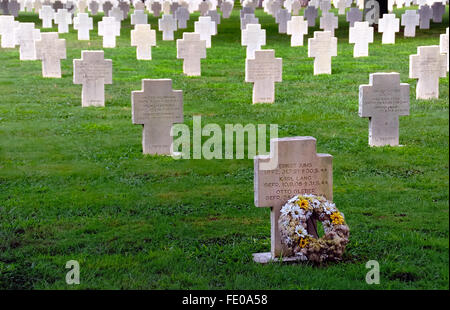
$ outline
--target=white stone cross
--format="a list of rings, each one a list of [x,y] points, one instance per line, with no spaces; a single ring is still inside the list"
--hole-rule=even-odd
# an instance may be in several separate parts
[[[350,27],[353,27],[355,22],[358,21],[362,21],[363,15],[362,11],[360,10],[356,7],[353,7],[347,12],[346,17],[346,21],[350,23]]]
[[[210,16],[212,21],[215,23],[215,33],[217,33],[217,25],[221,24],[220,23],[221,17],[220,19],[220,14],[217,13],[217,10],[209,10],[206,16]]]
[[[253,253],[254,261],[264,263],[272,261],[281,256],[286,252],[281,242],[280,233],[278,223],[281,207],[290,199],[296,195],[307,194],[320,195],[329,200],[333,200],[333,177],[332,156],[328,154],[321,154],[316,152],[316,139],[308,136],[304,137],[293,137],[270,139],[270,155],[260,155],[254,157],[254,199],[256,207],[271,207],[271,253]],[[311,220],[308,224],[308,232],[315,236],[315,226]]]
[[[66,58],[66,43],[65,39],[59,39],[58,33],[54,32],[46,32],[41,34],[41,39],[35,41],[36,55],[36,59],[42,60],[42,71],[43,77],[56,78],[61,78],[61,69],[60,60]]]
[[[19,27],[19,22],[14,20],[14,16],[10,15],[0,15],[0,27],[1,43],[1,47],[4,48],[14,48],[16,44],[15,45],[14,29],[18,27]]]
[[[107,17],[103,16],[102,21],[98,23],[98,35],[103,37],[103,47],[106,48],[114,48],[116,45],[116,36],[120,36],[120,22],[115,19],[117,18],[113,17]]]
[[[126,1],[120,1],[118,5],[123,14],[123,19],[121,20],[127,19],[130,8],[130,4]]]
[[[430,20],[432,19],[433,15],[432,9],[427,5],[423,5],[418,11],[418,12],[420,16],[420,21],[419,28],[422,29],[430,29]]]
[[[135,1],[134,2],[134,9],[137,10],[144,10],[145,12],[145,4],[139,0]]]
[[[52,23],[55,14],[53,8],[49,5],[44,5],[39,12],[39,17],[42,21],[42,28],[52,28]]]
[[[73,59],[73,84],[82,84],[82,107],[87,107],[92,106],[101,107],[105,107],[104,92],[104,84],[112,84],[112,60],[108,59],[104,59],[104,52],[100,50],[101,51],[82,51],[82,59]]]
[[[246,59],[254,59],[255,55],[255,51],[261,50],[261,46],[266,44],[266,33],[265,29],[261,29],[261,24],[248,24],[246,29],[242,30],[241,37],[241,45],[246,46]]]
[[[201,16],[206,16],[209,9],[209,3],[208,1],[204,1],[199,4],[198,8],[199,12],[200,10]]]
[[[142,82],[142,91],[132,91],[132,123],[143,125],[142,145],[144,154],[155,154],[170,155],[172,152],[171,147],[173,140],[171,134],[171,129],[174,123],[179,123],[183,122],[183,99],[181,90],[172,90],[172,79],[144,79]]]
[[[137,60],[152,60],[151,47],[156,45],[156,31],[151,28],[150,24],[137,24],[134,30],[131,31],[131,46],[137,46]]]
[[[131,16],[131,23],[132,25],[143,24],[147,24],[148,22],[148,17],[147,12],[146,14],[144,10],[134,10],[134,12]]]
[[[79,13],[85,13],[86,11],[87,5],[88,7],[87,0],[79,0],[77,4],[78,12]]]
[[[93,0],[89,3],[89,9],[91,13],[91,15],[96,15],[98,13],[99,7],[99,3],[97,1]]]
[[[301,10],[302,6],[301,2],[299,1],[301,0],[293,0],[291,6],[291,14],[294,15],[299,15],[299,11]]]
[[[449,70],[449,27],[446,28],[446,33],[440,35],[440,52],[447,55],[447,73]]]
[[[335,3],[335,5],[338,9],[338,14],[341,15],[345,14],[345,11],[348,6],[349,8],[348,1],[349,0],[336,0]]]
[[[292,16],[291,20],[287,22],[287,34],[291,35],[291,46],[303,46],[304,37],[308,32],[308,26],[307,21],[305,21],[303,16]]]
[[[158,25],[159,31],[162,31],[163,33],[162,39],[165,40],[174,40],[174,33],[177,29],[177,21],[173,17],[171,14],[164,14],[163,17],[158,20]]]
[[[276,16],[276,21],[278,24],[278,32],[281,34],[283,34],[287,32],[287,22],[291,19],[291,15],[287,9],[279,9],[275,16]]]
[[[337,38],[332,36],[331,32],[328,31],[322,32],[315,31],[314,34],[314,38],[308,38],[308,57],[314,57],[314,75],[323,74],[331,74],[331,59],[333,56],[337,56]]]
[[[400,83],[400,74],[394,72],[390,73],[376,73],[370,74],[369,85],[359,85],[359,117],[369,117],[369,146],[383,146],[387,145],[394,146],[399,146],[399,116],[404,116],[409,115],[409,84],[405,83]]]
[[[15,44],[20,46],[19,50],[20,54],[20,60],[36,60],[35,40],[39,40],[41,38],[39,29],[35,29],[35,23],[21,23],[12,31],[14,32]]]
[[[179,6],[175,12],[175,18],[178,22],[178,27],[179,29],[183,29],[187,28],[187,22],[190,18],[190,14],[188,9],[182,6]]]
[[[382,33],[382,44],[395,44],[395,35],[399,30],[399,26],[400,22],[398,18],[395,17],[395,14],[383,14],[383,18],[379,19],[378,30]]]
[[[259,24],[259,19],[255,17],[256,16],[252,13],[250,14],[245,14],[243,18],[240,19],[241,23],[241,30],[245,30],[247,25],[250,24]]]
[[[245,76],[245,82],[254,82],[252,101],[254,103],[273,103],[275,99],[275,82],[282,82],[282,58],[275,58],[275,50],[260,50],[255,52],[255,56],[254,59],[246,59]]]
[[[366,21],[362,22],[355,22],[354,26],[350,28],[349,35],[349,43],[355,43],[353,57],[365,57],[369,56],[369,51],[368,47],[369,43],[373,43],[374,35],[374,27],[369,26],[369,22]]]
[[[333,34],[331,35],[334,36],[334,32],[338,27],[338,17],[333,14],[335,13],[329,12],[321,14],[323,15],[320,18],[320,29],[323,29],[323,31],[329,31]]]
[[[194,33],[188,33],[184,32],[183,35],[183,39],[177,39],[177,59],[183,59],[183,73],[189,76],[201,76],[201,59],[206,58],[206,41],[200,39],[200,34]]]
[[[215,23],[212,21],[210,16],[200,16],[198,22],[197,20],[194,24],[195,33],[199,33],[200,35],[201,40],[205,40],[206,42],[206,47],[209,48],[211,47],[211,36],[216,34],[215,29]]]
[[[404,26],[404,36],[407,37],[415,37],[416,29],[417,26],[419,25],[420,17],[416,10],[406,10],[404,14],[401,15],[401,25]]]
[[[123,19],[123,14],[122,10],[118,7],[113,7],[108,13],[108,17],[113,17],[120,23],[124,18]]]
[[[72,24],[72,18],[71,14],[66,10],[68,9],[58,9],[57,14],[56,12],[54,19],[56,25],[57,23],[58,27],[58,33],[68,33],[69,31],[69,24]]]
[[[314,27],[315,25],[316,19],[318,15],[318,9],[313,6],[309,6],[305,9],[304,14],[304,16],[308,22],[308,27]]]
[[[88,13],[78,13],[76,17],[75,16],[73,21],[74,25],[74,29],[78,31],[78,40],[90,40],[90,30],[93,30],[93,19],[91,16],[90,18]]]
[[[325,13],[328,13],[331,8],[331,4],[330,0],[321,0],[319,4],[319,7],[322,13],[322,17]]]
[[[445,78],[447,69],[447,59],[446,55],[440,53],[440,47],[436,44],[431,46],[419,46],[417,55],[410,55],[410,63],[409,78],[418,79],[416,90],[416,99],[430,99],[439,97],[439,77]]]

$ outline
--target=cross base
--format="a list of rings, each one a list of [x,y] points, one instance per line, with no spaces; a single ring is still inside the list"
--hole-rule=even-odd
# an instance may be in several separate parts
[[[252,254],[254,262],[262,264],[264,264],[276,262],[289,263],[295,263],[303,261],[299,257],[295,256],[283,257],[273,257],[271,253],[272,252],[265,252],[263,253],[254,253]]]

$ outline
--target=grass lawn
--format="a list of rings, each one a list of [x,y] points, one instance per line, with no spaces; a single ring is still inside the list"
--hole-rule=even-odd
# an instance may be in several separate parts
[[[376,33],[367,58],[353,58],[353,46],[348,43],[348,26],[343,15],[339,17],[338,54],[332,61],[333,75],[313,76],[313,59],[307,57],[307,46],[290,48],[290,36],[278,34],[274,18],[258,9],[257,16],[267,33],[267,49],[274,49],[283,60],[283,82],[277,83],[275,104],[251,105],[252,84],[244,82],[245,48],[240,45],[239,7],[235,7],[231,19],[223,19],[202,63],[202,77],[185,77],[182,71],[182,60],[176,59],[176,41],[162,41],[161,32],[157,31],[157,47],[152,48],[152,61],[136,61],[136,49],[130,46],[130,19],[124,20],[116,49],[105,49],[105,58],[113,60],[113,84],[105,86],[106,108],[81,108],[81,85],[74,85],[72,61],[81,57],[81,51],[102,49],[102,38],[97,35],[97,24],[102,15],[96,15],[90,41],[78,41],[75,30],[59,36],[66,39],[67,59],[62,61],[63,78],[59,79],[42,78],[40,61],[19,61],[18,49],[0,49],[0,288],[5,289],[400,289],[449,289],[449,79],[440,79],[440,98],[436,100],[415,100],[416,81],[408,78],[409,54],[416,54],[418,46],[439,44],[439,35],[449,26],[448,7],[442,24],[432,24],[429,30],[417,30],[416,38],[405,38],[398,32],[395,45],[381,45],[381,35]],[[309,265],[257,264],[252,261],[252,253],[270,251],[270,221],[268,208],[255,208],[253,201],[253,160],[175,160],[170,157],[142,155],[142,127],[131,123],[131,91],[140,90],[142,78],[172,78],[174,88],[183,90],[185,124],[192,126],[193,115],[202,115],[202,124],[279,124],[279,137],[311,135],[317,138],[318,152],[334,155],[334,201],[345,215],[351,231],[350,240],[343,262],[320,267]],[[368,119],[358,117],[358,85],[368,83],[370,73],[395,71],[401,73],[401,81],[411,85],[410,116],[400,117],[400,147],[368,147]],[[73,259],[81,263],[81,284],[75,287],[65,284],[66,262]],[[365,281],[367,260],[378,260],[381,270],[380,285],[368,285]],[[41,24],[37,14],[21,13],[18,20]],[[191,32],[199,14],[193,14],[186,30]],[[152,28],[157,30],[157,18],[149,16]],[[318,28],[318,18],[315,27],[309,29],[308,39]],[[176,32],[175,39],[183,37],[181,30]],[[405,10],[396,10],[397,18]]]

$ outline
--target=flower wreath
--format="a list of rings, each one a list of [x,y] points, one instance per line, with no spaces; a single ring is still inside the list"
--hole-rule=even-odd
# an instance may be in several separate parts
[[[327,261],[339,261],[342,257],[349,239],[349,227],[345,224],[344,215],[336,208],[335,204],[327,200],[322,196],[305,194],[303,195],[297,195],[290,199],[281,209],[281,213],[279,219],[279,224],[281,239],[284,248],[282,253],[298,257],[302,260],[320,263]],[[320,238],[316,238],[308,232],[308,223],[312,220],[317,220],[322,223],[324,230],[324,236]]]

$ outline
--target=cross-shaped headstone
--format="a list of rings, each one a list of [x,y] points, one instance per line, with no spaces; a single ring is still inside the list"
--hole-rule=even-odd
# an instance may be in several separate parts
[[[58,26],[58,33],[68,33],[69,31],[69,24],[72,24],[72,18],[71,14],[66,10],[68,9],[59,9],[55,15],[54,18],[55,24],[59,25]]]
[[[40,30],[34,28],[36,24],[32,23],[21,23],[12,31],[14,32],[15,44],[20,46],[19,50],[20,56],[20,60],[36,60],[35,40],[40,39]]]
[[[87,4],[87,0],[79,0],[77,4],[78,12],[80,13],[84,13],[86,12]]]
[[[170,6],[170,14],[175,15],[175,13],[178,8],[179,6],[180,8],[180,6],[178,2],[172,2]]]
[[[287,22],[291,19],[291,15],[287,9],[279,9],[275,16],[276,16],[276,21],[278,24],[278,29],[279,33],[283,34],[287,32]]]
[[[259,24],[259,19],[255,17],[253,13],[251,14],[245,14],[243,18],[241,18],[241,30],[245,30],[247,26],[247,25],[252,24]]]
[[[41,39],[35,41],[36,55],[36,59],[42,60],[42,73],[43,77],[57,78],[61,78],[61,69],[60,60],[66,58],[66,43],[64,39],[59,39],[58,33],[54,32],[46,32],[41,34]]]
[[[305,21],[303,16],[292,16],[291,20],[287,22],[287,34],[291,35],[291,46],[303,46],[303,38],[308,32],[308,26],[307,21]]]
[[[160,14],[162,7],[160,3],[158,2],[153,2],[151,5],[151,9],[153,13],[153,14],[155,17],[159,17],[160,15]]]
[[[98,13],[99,7],[99,3],[96,1],[91,1],[89,4],[89,9],[91,13],[91,15],[96,15]]]
[[[90,38],[90,30],[93,30],[93,19],[91,16],[90,18],[88,13],[78,13],[76,17],[74,17],[74,29],[78,31],[78,40],[89,40]]]
[[[121,10],[123,14],[123,19],[127,19],[130,8],[130,4],[128,2],[124,1],[120,1],[119,5],[118,6]]]
[[[116,45],[116,36],[120,36],[120,30],[121,26],[119,21],[117,21],[115,17],[107,17],[103,16],[102,21],[98,23],[98,35],[103,37],[103,47],[106,48],[114,48]]]
[[[82,51],[82,59],[73,59],[73,84],[82,84],[82,107],[97,106],[105,107],[104,92],[104,84],[112,84],[112,60],[108,59],[104,59],[104,51]]]
[[[217,25],[220,24],[220,14],[217,13],[217,10],[209,10],[207,14],[207,16],[210,16],[212,21],[215,23],[215,33],[217,33]]]
[[[415,37],[416,29],[417,26],[419,25],[420,17],[416,10],[406,10],[404,14],[401,15],[401,25],[405,27],[404,30],[404,36],[407,37]]]
[[[0,4],[0,8],[3,14],[4,15],[8,15],[10,14],[9,11],[8,7],[9,1],[10,0],[1,0]]]
[[[113,7],[109,12],[108,15],[109,17],[113,17],[120,23],[123,19],[123,13],[121,9],[117,7]]]
[[[246,59],[254,59],[255,55],[255,51],[261,50],[261,46],[266,44],[266,33],[265,29],[261,29],[261,24],[248,24],[246,29],[242,30],[241,40],[241,44],[246,47]]]
[[[162,4],[162,8],[163,14],[170,14],[170,12],[171,2],[168,0],[167,1],[163,1]]]
[[[177,22],[173,17],[172,15],[168,14],[164,14],[163,17],[158,20],[158,24],[159,30],[163,32],[162,40],[174,40],[174,33],[177,29]]]
[[[447,59],[446,55],[440,53],[440,49],[438,45],[434,45],[430,46],[418,46],[418,54],[414,55],[410,55],[410,63],[409,78],[418,79],[416,90],[416,99],[430,99],[439,97],[439,77],[445,78],[447,69]]]
[[[64,8],[67,9],[67,10],[71,15],[74,14],[77,8],[76,5],[72,2],[74,1],[66,0],[66,3],[64,4]]]
[[[337,56],[337,38],[332,36],[331,32],[327,31],[321,32],[316,31],[314,34],[314,38],[308,38],[308,57],[314,57],[314,75],[323,74],[331,74],[331,59],[333,56]]]
[[[354,27],[353,26],[356,21],[362,21],[363,15],[362,11],[360,10],[356,7],[352,7],[347,13],[346,17],[346,21],[350,23],[350,27]]]
[[[336,0],[335,3],[335,4],[338,9],[338,14],[341,15],[345,14],[345,11],[348,6],[347,4],[347,0]]]
[[[222,17],[226,19],[229,18],[233,9],[234,3],[230,1],[223,1],[220,7],[222,12]]]
[[[177,59],[184,59],[183,64],[183,73],[189,76],[201,76],[201,63],[200,59],[206,58],[206,41],[200,39],[200,34],[194,33],[188,33],[184,32],[183,35],[183,39],[177,39]]]
[[[40,9],[41,11],[42,5],[42,4],[40,0],[34,0],[33,5],[34,11],[35,13],[39,13]]]
[[[328,13],[331,8],[331,2],[328,0],[321,0],[319,4],[319,8],[321,9],[322,15],[322,16],[326,13]]]
[[[440,51],[441,53],[446,55],[447,57],[447,73],[449,70],[449,27],[446,28],[446,33],[440,35]]]
[[[205,1],[202,1],[199,5],[199,7],[198,8],[201,14],[201,16],[206,16],[208,11],[209,11],[209,2]]]
[[[369,146],[384,146],[386,145],[395,146],[399,145],[399,116],[404,116],[409,115],[409,84],[405,83],[400,83],[400,74],[394,72],[390,73],[376,73],[370,74],[369,85],[359,85],[359,117],[369,117]]]
[[[270,6],[270,10],[269,12],[272,16],[276,17],[278,13],[278,12],[282,7],[282,2],[279,0],[274,0],[274,1]]]
[[[432,19],[434,23],[441,23],[442,21],[442,16],[444,15],[445,11],[445,6],[443,3],[439,2],[434,2],[431,7],[432,9]]]
[[[53,3],[53,8],[56,13],[59,9],[63,9],[64,8],[64,4],[61,1],[57,0],[54,2]]]
[[[261,263],[266,263],[272,261],[286,253],[281,241],[278,223],[281,207],[295,195],[310,194],[323,196],[329,200],[333,200],[333,179],[332,156],[328,154],[318,154],[316,150],[316,138],[307,137],[293,137],[270,139],[270,155],[260,155],[254,157],[254,199],[256,207],[271,207],[271,253],[253,253],[254,261]],[[308,233],[315,235],[315,226],[313,221],[308,221]]]
[[[42,28],[52,28],[52,22],[54,18],[54,12],[52,7],[47,5],[44,5],[39,12],[39,17],[42,21]]]
[[[14,16],[10,15],[0,15],[0,27],[1,43],[1,47],[4,48],[14,48],[16,44],[15,45],[14,29],[18,27],[19,26],[19,22],[14,20]]]
[[[148,16],[145,12],[144,10],[134,10],[133,14],[131,16],[131,23],[132,25],[143,24],[147,24],[148,22]]]
[[[178,27],[179,29],[183,29],[187,28],[187,22],[190,18],[190,14],[188,9],[182,6],[179,6],[175,12],[175,18],[178,22]]]
[[[171,129],[174,123],[179,123],[183,122],[183,99],[181,90],[172,90],[172,79],[144,79],[142,82],[142,91],[132,91],[132,123],[143,125],[142,145],[144,154],[153,154],[170,155],[173,139],[171,135]]]
[[[249,7],[243,7],[240,11],[240,18],[242,19],[247,14],[253,14],[255,13],[253,8]]]
[[[355,22],[354,26],[350,28],[349,35],[349,43],[355,43],[353,57],[365,57],[369,56],[368,47],[369,43],[373,43],[374,33],[374,28],[369,26],[369,23],[366,21],[362,22]]]
[[[20,9],[20,4],[15,0],[10,0],[8,6],[8,8],[9,14],[15,17],[17,17]]]
[[[395,35],[399,30],[399,23],[400,25],[399,19],[395,17],[397,15],[393,14],[383,14],[383,18],[379,19],[379,22],[378,27],[379,25],[378,31],[383,33],[382,38],[382,44],[395,44]]]
[[[334,36],[334,32],[338,27],[338,17],[333,14],[335,13],[329,12],[325,12],[327,13],[323,13],[321,18],[320,19],[320,29],[322,29],[325,31],[329,31],[333,34],[331,35]]]
[[[429,29],[430,27],[430,20],[431,20],[433,16],[433,12],[431,8],[427,5],[423,5],[418,11],[418,12],[420,16],[420,21],[419,28],[422,29]]]
[[[137,60],[152,60],[151,51],[151,47],[156,45],[156,31],[152,29],[149,24],[137,24],[134,30],[131,31],[131,46],[137,46]]]
[[[275,82],[282,82],[282,58],[275,58],[275,50],[256,50],[254,59],[246,59],[245,76],[245,82],[254,82],[252,101],[254,103],[273,103],[275,98]]]
[[[318,9],[313,6],[308,6],[305,10],[304,12],[304,16],[306,19],[308,23],[308,27],[314,27],[315,25],[316,19],[318,15]]]
[[[299,13],[301,9],[302,5],[300,1],[298,0],[294,0],[291,5],[291,11],[292,15],[299,15]]]
[[[145,11],[145,4],[139,0],[135,2],[134,5],[135,10],[141,10]]]
[[[211,36],[216,34],[215,29],[215,23],[212,21],[210,16],[200,16],[198,22],[197,20],[194,24],[195,33],[201,34],[200,35],[201,40],[205,40],[206,42],[206,47],[209,48],[211,47]]]
[[[109,1],[105,1],[102,6],[104,14],[104,16],[109,16],[109,11],[113,8],[113,4]]]

